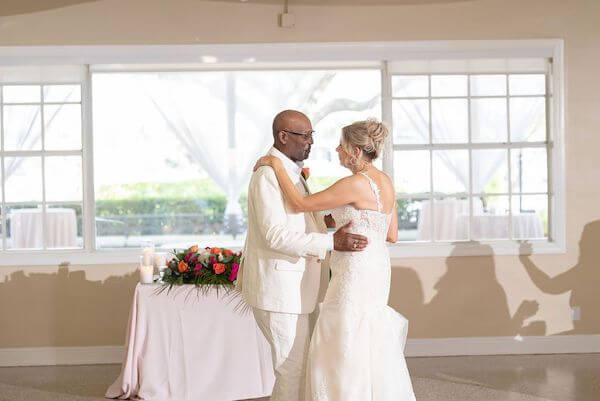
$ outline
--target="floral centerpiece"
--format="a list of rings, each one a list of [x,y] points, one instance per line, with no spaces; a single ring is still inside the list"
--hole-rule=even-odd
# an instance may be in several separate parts
[[[236,281],[242,255],[242,252],[235,253],[229,249],[216,247],[207,247],[203,249],[199,249],[197,244],[183,251],[173,251],[173,257],[167,264],[162,280],[165,285],[169,288],[175,285],[189,284],[193,284],[199,287],[210,285],[211,286],[223,287],[226,289],[232,289]]]

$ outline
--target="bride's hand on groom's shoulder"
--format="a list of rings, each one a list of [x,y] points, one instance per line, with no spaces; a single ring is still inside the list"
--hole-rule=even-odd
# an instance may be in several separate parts
[[[264,166],[273,167],[274,164],[277,159],[276,157],[270,155],[266,155],[258,159],[253,169],[253,171],[257,171],[258,169],[259,168]]]

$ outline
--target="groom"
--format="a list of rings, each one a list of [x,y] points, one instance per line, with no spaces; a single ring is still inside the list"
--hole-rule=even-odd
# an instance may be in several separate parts
[[[304,380],[306,359],[310,339],[309,314],[314,311],[319,291],[321,272],[320,264],[329,250],[348,251],[362,251],[367,245],[366,237],[349,233],[347,225],[339,229],[333,235],[328,233],[320,213],[293,213],[288,210],[274,172],[270,167],[260,167],[251,177],[248,192],[248,229],[243,261],[237,283],[244,299],[252,308],[257,323],[271,347],[276,380],[271,397],[271,401],[304,401]],[[268,153],[281,159],[290,177],[300,191],[308,193],[307,184],[301,175],[302,163],[309,155],[313,141],[313,132],[310,120],[302,113],[291,109],[278,113],[273,122],[274,145]]]

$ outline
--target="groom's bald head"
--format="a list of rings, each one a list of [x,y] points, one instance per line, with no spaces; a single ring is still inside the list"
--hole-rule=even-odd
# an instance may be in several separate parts
[[[304,160],[308,157],[312,143],[312,125],[309,119],[304,113],[294,110],[284,110],[276,115],[273,121],[272,129],[274,140],[274,147],[296,162]],[[304,134],[308,134],[306,137]]]
[[[289,130],[295,132],[303,132],[303,129],[306,129],[306,125],[309,125],[312,129],[309,118],[303,113],[299,111],[293,110],[284,110],[276,115],[273,121],[272,127],[274,139],[277,140],[278,132]]]

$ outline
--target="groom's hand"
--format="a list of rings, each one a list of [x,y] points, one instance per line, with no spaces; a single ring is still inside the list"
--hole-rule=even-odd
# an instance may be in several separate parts
[[[335,228],[335,221],[333,218],[331,214],[329,214],[324,216],[324,222],[327,228]]]
[[[352,222],[348,222],[348,223],[338,229],[334,234],[334,250],[339,251],[363,251],[368,244],[368,241],[366,237],[357,234],[353,234],[349,232]]]

